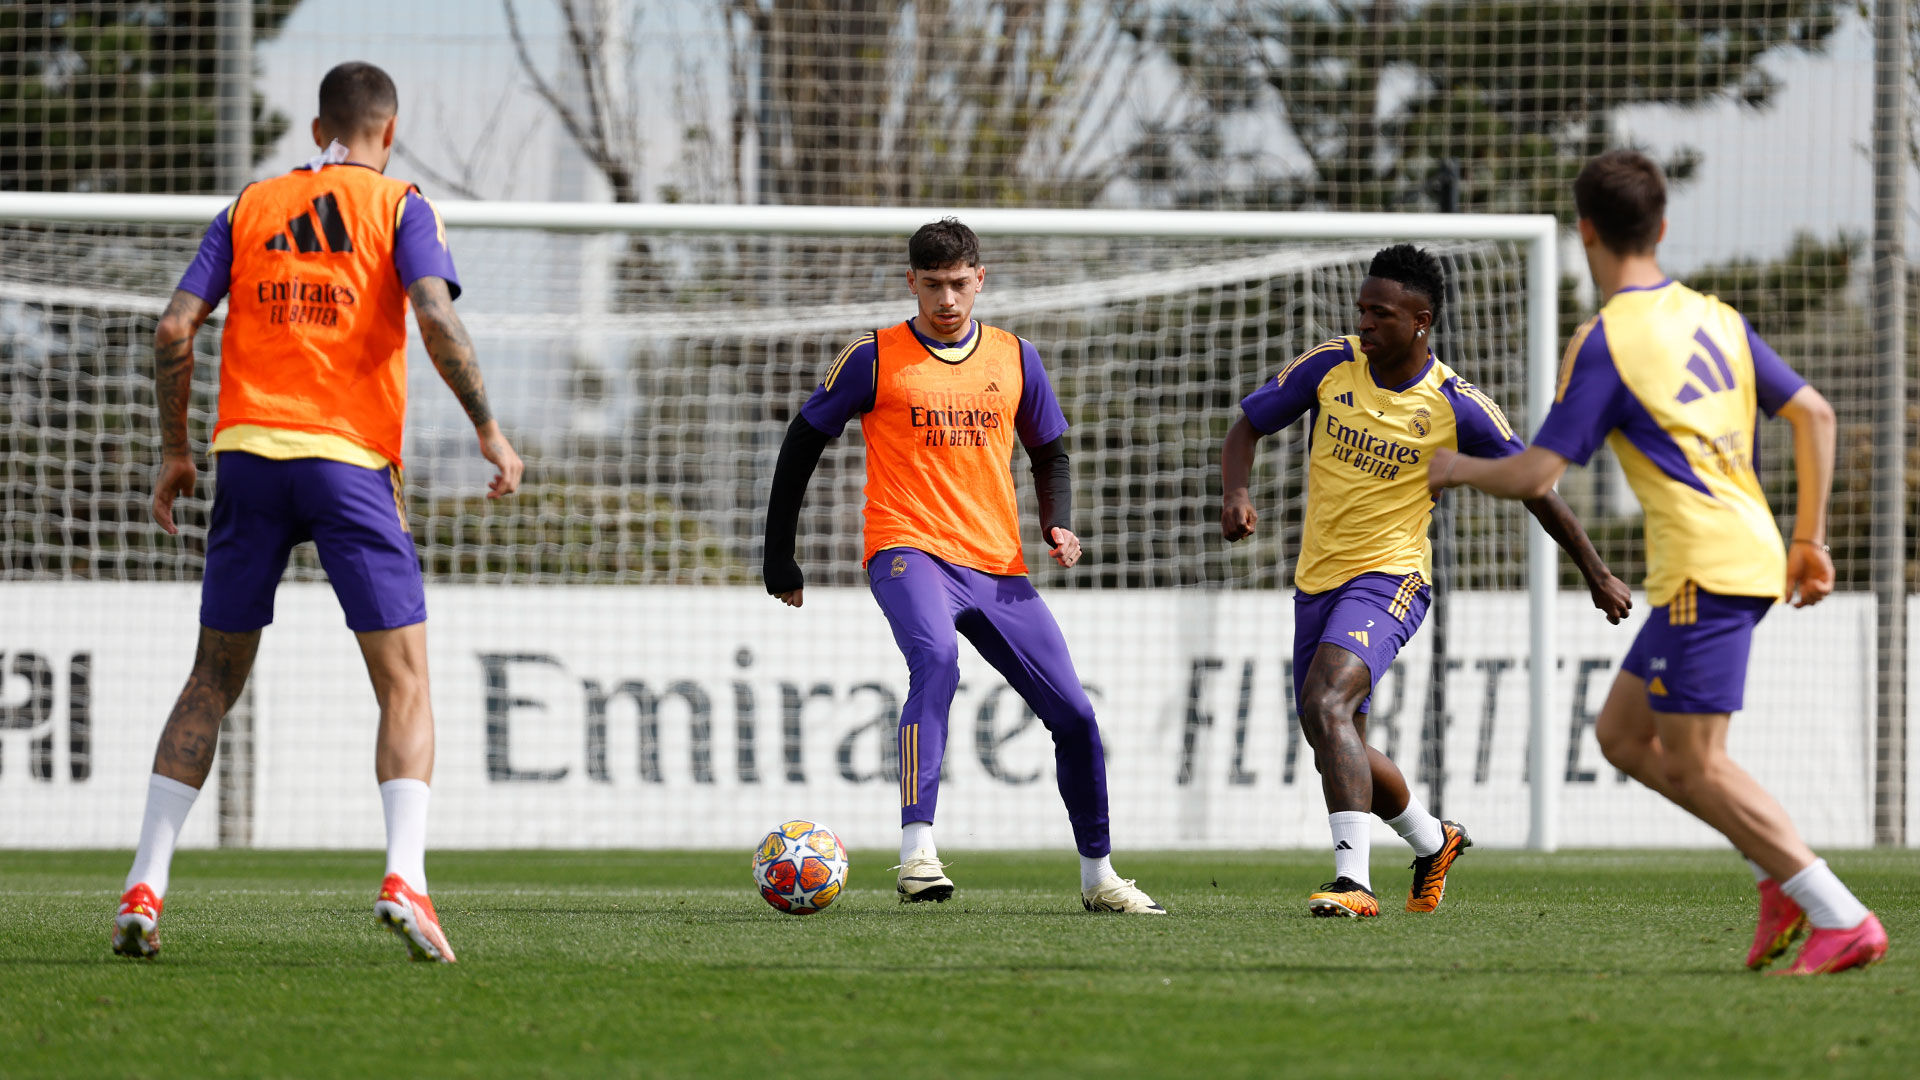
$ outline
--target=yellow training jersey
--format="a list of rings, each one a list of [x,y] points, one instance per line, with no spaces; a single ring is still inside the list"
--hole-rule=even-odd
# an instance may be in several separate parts
[[[1644,511],[1648,570],[1644,587],[1652,604],[1667,604],[1686,581],[1715,594],[1779,598],[1785,585],[1785,554],[1779,531],[1755,472],[1758,410],[1772,415],[1805,384],[1729,305],[1669,280],[1654,287],[1621,289],[1576,333],[1565,354],[1554,404],[1535,443],[1584,466],[1603,439],[1613,448]]]
[[[1294,575],[1296,587],[1310,594],[1331,590],[1366,572],[1427,575],[1430,550],[1428,532],[1434,500],[1427,491],[1427,460],[1441,446],[1485,457],[1507,456],[1524,448],[1501,411],[1489,398],[1430,355],[1423,370],[1403,386],[1379,386],[1355,336],[1333,339],[1293,360],[1277,376],[1244,399],[1241,405],[1250,424],[1263,434],[1277,431],[1307,413],[1311,418],[1306,522]]]

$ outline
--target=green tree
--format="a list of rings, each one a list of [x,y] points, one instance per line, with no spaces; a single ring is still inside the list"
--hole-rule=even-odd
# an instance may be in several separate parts
[[[148,193],[205,193],[219,190],[218,145],[219,4],[176,2],[29,2],[0,5],[0,190]],[[252,145],[258,162],[288,125],[287,116],[267,108],[257,93],[252,102]],[[274,37],[299,0],[252,0],[254,42]]]
[[[1164,42],[1190,97],[1208,105],[1215,122],[1192,129],[1201,136],[1218,129],[1217,117],[1280,107],[1305,160],[1267,163],[1263,179],[1236,190],[1168,178],[1180,202],[1346,210],[1428,209],[1435,176],[1449,166],[1459,177],[1458,209],[1481,212],[1554,212],[1569,220],[1568,184],[1586,159],[1617,144],[1616,116],[1632,106],[1694,107],[1729,99],[1755,109],[1770,105],[1780,85],[1757,61],[1777,48],[1819,51],[1854,5],[1840,0],[1726,0],[1689,3],[1639,0],[1470,0],[1413,4],[1388,0],[1289,2],[1180,9],[1130,19],[1130,32],[1148,42]],[[1701,155],[1685,147],[1664,162],[1673,181],[1691,178]],[[1218,155],[1202,137],[1185,148],[1199,162]],[[1221,57],[1245,58],[1222,71]]]

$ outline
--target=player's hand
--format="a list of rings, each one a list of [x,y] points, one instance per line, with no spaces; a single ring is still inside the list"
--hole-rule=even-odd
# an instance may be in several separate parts
[[[489,484],[487,497],[491,499],[513,494],[517,490],[523,475],[524,467],[523,462],[500,430],[497,421],[491,420],[477,431],[482,456],[500,470]]]
[[[1048,553],[1062,568],[1070,568],[1076,564],[1082,553],[1082,546],[1076,535],[1065,527],[1054,527],[1051,531],[1051,538],[1055,545]]]
[[[1429,463],[1427,485],[1430,495],[1437,497],[1448,485],[1444,482],[1450,479],[1459,455],[1455,450],[1443,447],[1435,449]]]
[[[791,607],[802,607],[804,575],[796,559],[789,555],[783,558],[769,554],[763,565],[763,581],[769,594]]]
[[[1788,545],[1786,596],[1795,608],[1810,607],[1824,599],[1833,591],[1835,584],[1835,571],[1829,554],[1824,546],[1805,541],[1796,541]]]
[[[1631,613],[1631,591],[1629,587],[1609,571],[1599,580],[1589,579],[1588,584],[1595,607],[1606,614],[1610,624],[1618,624]]]
[[[197,468],[191,456],[169,456],[163,459],[152,501],[152,517],[169,535],[177,535],[179,531],[173,516],[173,503],[178,496],[193,496],[197,483]]]
[[[1241,490],[1227,493],[1224,500],[1221,518],[1222,535],[1227,542],[1235,542],[1255,533],[1258,517],[1246,492]]]

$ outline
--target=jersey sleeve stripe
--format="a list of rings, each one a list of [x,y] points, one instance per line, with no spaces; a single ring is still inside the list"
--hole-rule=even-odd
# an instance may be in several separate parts
[[[1463,396],[1477,403],[1495,424],[1504,439],[1510,439],[1514,437],[1513,429],[1500,408],[1478,388],[1463,382],[1458,384]]]
[[[1576,359],[1592,330],[1599,324],[1600,316],[1596,315],[1581,325],[1571,339],[1564,354],[1557,381],[1555,399],[1556,404],[1563,400],[1571,380]]]
[[[1337,339],[1322,344],[1296,358],[1282,369],[1276,379],[1276,386],[1283,386],[1290,374],[1313,357],[1321,355],[1331,350],[1344,349],[1345,345],[1344,339]]]
[[[851,355],[862,346],[876,341],[875,335],[870,332],[856,339],[845,347],[830,367],[823,382],[824,388],[831,390],[844,365]]]

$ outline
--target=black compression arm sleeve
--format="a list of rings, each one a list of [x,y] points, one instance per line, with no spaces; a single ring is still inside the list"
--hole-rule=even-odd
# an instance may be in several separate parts
[[[803,588],[804,578],[794,555],[798,518],[808,483],[831,436],[817,430],[800,415],[796,415],[788,429],[777,460],[766,519],[763,558],[763,579],[769,593],[775,595]]]
[[[1027,447],[1039,505],[1042,540],[1050,548],[1056,545],[1051,532],[1056,526],[1072,531],[1072,494],[1071,473],[1063,436],[1040,446]]]

